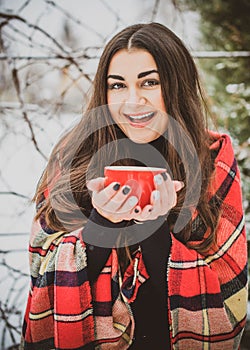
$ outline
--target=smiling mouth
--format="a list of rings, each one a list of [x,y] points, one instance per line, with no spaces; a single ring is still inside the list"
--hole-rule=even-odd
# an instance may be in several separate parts
[[[142,124],[147,123],[154,117],[155,113],[156,112],[151,112],[147,113],[134,115],[124,114],[127,119],[132,123],[137,124]]]

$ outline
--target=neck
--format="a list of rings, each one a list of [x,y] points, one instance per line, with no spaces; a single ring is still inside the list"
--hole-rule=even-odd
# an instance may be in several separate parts
[[[116,125],[115,128],[118,141],[118,148],[119,160],[124,159],[128,160],[129,163],[131,159],[133,164],[138,165],[154,167],[167,167],[166,156],[166,141],[165,136],[161,135],[156,139],[148,143],[136,143],[129,139],[121,129]]]

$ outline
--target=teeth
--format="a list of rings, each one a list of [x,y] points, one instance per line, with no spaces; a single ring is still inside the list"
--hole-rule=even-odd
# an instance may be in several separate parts
[[[153,112],[152,112],[145,114],[136,116],[132,116],[128,115],[128,117],[132,119],[137,120],[143,119],[149,117],[153,115]]]

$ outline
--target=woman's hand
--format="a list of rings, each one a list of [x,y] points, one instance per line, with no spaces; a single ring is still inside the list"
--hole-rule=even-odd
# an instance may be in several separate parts
[[[105,178],[100,177],[89,181],[87,184],[87,188],[92,192],[92,204],[95,209],[104,217],[112,222],[116,223],[125,220],[132,220],[135,207],[138,202],[138,197],[134,196],[131,186],[120,186],[119,182],[114,182],[105,187],[104,186]]]
[[[122,186],[117,182],[112,183],[104,188],[105,178],[98,178],[91,180],[87,183],[87,187],[92,193],[92,205],[99,213],[101,215],[110,221],[116,223],[125,220],[130,220],[134,219],[139,221],[154,220],[160,216],[167,214],[169,210],[175,206],[177,201],[177,192],[183,188],[184,184],[179,181],[172,181],[169,175],[165,173],[154,176],[155,188],[151,195],[151,204],[147,205],[142,209],[138,204],[139,199],[136,195],[136,188],[131,188],[131,186]]]
[[[166,215],[177,203],[177,192],[181,190],[184,186],[184,183],[180,181],[172,180],[169,174],[164,173],[154,176],[155,189],[151,194],[151,204],[146,206],[142,209],[137,207],[135,211],[137,215],[133,218],[139,221],[151,220],[155,220],[160,216]]]

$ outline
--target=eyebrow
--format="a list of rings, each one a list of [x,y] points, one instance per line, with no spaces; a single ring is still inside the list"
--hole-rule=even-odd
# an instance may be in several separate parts
[[[111,75],[113,74],[109,75],[108,74],[107,79],[110,78],[119,80],[124,81],[126,80],[121,76],[117,75]]]
[[[137,77],[139,79],[148,75],[152,73],[158,73],[158,71],[154,69],[152,70],[151,70],[139,73]],[[124,77],[123,77],[119,75],[115,75],[111,74],[107,76],[107,79],[111,78],[113,79],[122,80],[120,81],[125,81]]]
[[[151,70],[139,73],[138,75],[138,79],[139,79],[148,75],[152,73],[158,73],[158,71],[154,69],[152,70]]]

